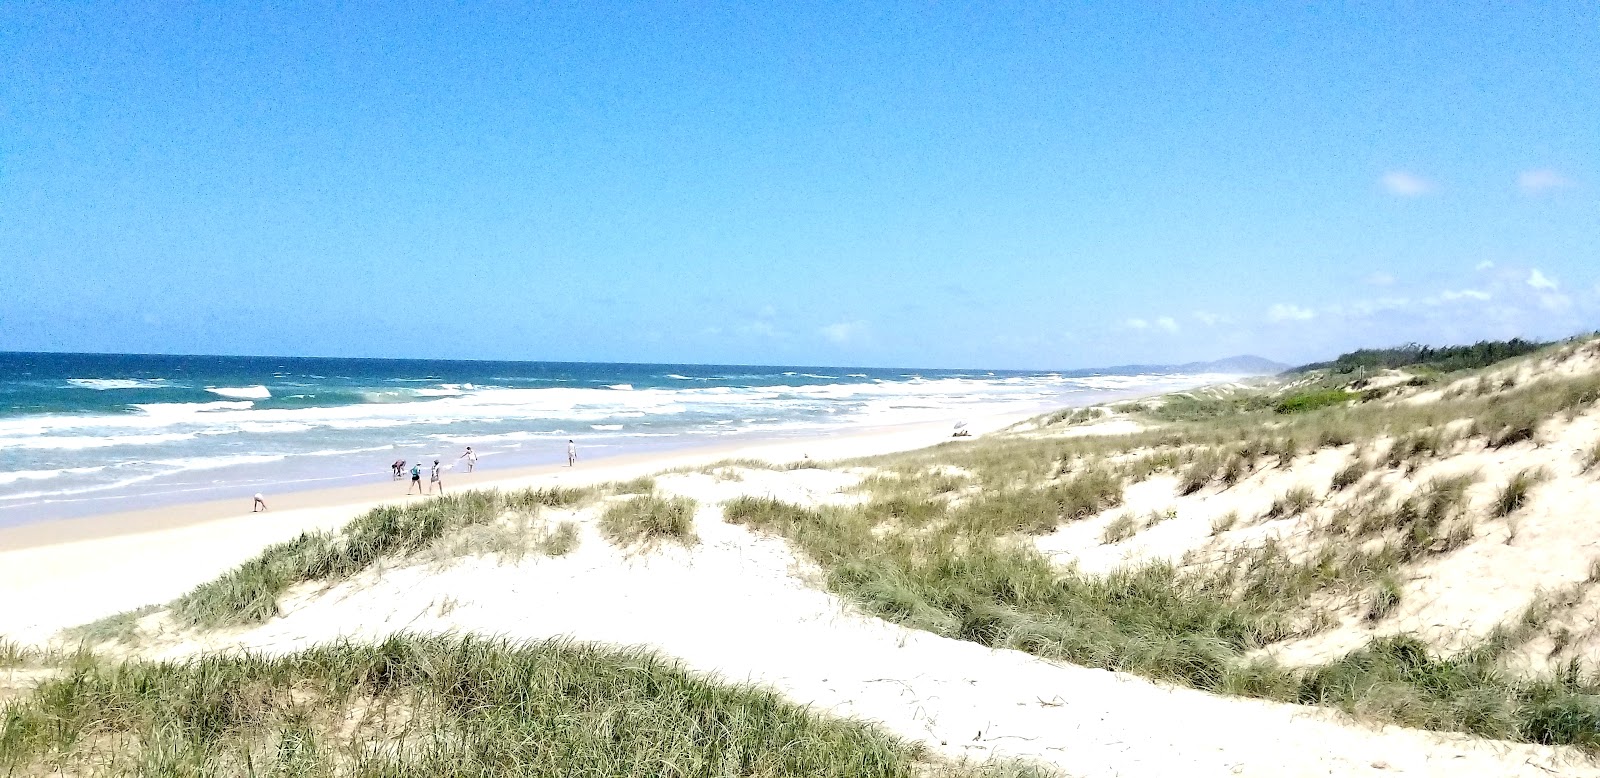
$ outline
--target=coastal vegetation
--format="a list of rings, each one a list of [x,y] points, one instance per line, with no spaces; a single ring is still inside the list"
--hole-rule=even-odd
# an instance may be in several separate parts
[[[1297,368],[1295,372],[1323,370],[1338,374],[1347,374],[1361,370],[1375,370],[1399,368],[1420,368],[1444,373],[1485,368],[1508,359],[1532,353],[1550,345],[1549,343],[1515,338],[1502,341],[1481,341],[1471,345],[1434,347],[1414,343],[1396,347],[1376,349],[1361,349],[1343,354],[1331,361],[1310,364]]]
[[[670,540],[686,544],[694,542],[693,521],[695,502],[691,499],[673,496],[664,496],[651,492],[643,495],[611,503],[601,516],[599,526],[603,535],[621,547],[661,540]]]
[[[260,554],[217,579],[201,585],[174,601],[171,611],[177,619],[192,626],[214,627],[239,623],[258,623],[278,614],[278,600],[295,584],[314,581],[336,581],[354,576],[386,557],[415,555],[445,543],[451,545],[450,555],[493,552],[520,554],[530,546],[555,556],[577,547],[577,537],[574,529],[531,530],[528,519],[542,508],[572,508],[599,497],[595,489],[558,487],[511,491],[479,490],[460,492],[402,506],[386,505],[375,508],[335,532],[307,532],[292,540],[267,547]],[[462,532],[485,529],[491,531],[463,537]]]
[[[1050,427],[1082,425],[1084,416],[1058,413],[1041,419],[1039,431],[844,464],[875,469],[870,502],[857,506],[804,507],[758,497],[739,498],[725,505],[727,520],[782,535],[826,569],[828,586],[883,618],[937,634],[1221,692],[1335,707],[1372,719],[1510,740],[1600,748],[1600,677],[1577,661],[1551,673],[1515,673],[1504,660],[1529,640],[1548,614],[1544,600],[1474,645],[1446,653],[1409,634],[1375,636],[1363,648],[1327,663],[1294,667],[1278,664],[1264,648],[1327,630],[1344,601],[1354,602],[1366,624],[1380,623],[1400,608],[1406,565],[1448,554],[1476,538],[1479,521],[1504,520],[1511,538],[1543,472],[1520,469],[1501,486],[1483,514],[1475,516],[1467,495],[1481,474],[1439,475],[1417,485],[1362,482],[1375,469],[1405,477],[1456,453],[1529,444],[1543,427],[1595,409],[1600,380],[1593,372],[1518,380],[1513,365],[1502,375],[1448,374],[1445,381],[1471,387],[1420,403],[1361,399],[1327,373],[1299,376],[1286,385],[1183,394],[1116,409],[1162,423],[1133,435],[1056,437]],[[1125,487],[1167,472],[1178,496],[1223,490],[1321,451],[1349,447],[1356,451],[1320,492],[1300,484],[1273,501],[1258,523],[1322,511],[1295,548],[1275,542],[1226,548],[1208,564],[1151,560],[1092,574],[1048,558],[1028,540],[1121,504]],[[1168,514],[1119,511],[1102,525],[1097,542],[1118,545],[1163,522]],[[1529,351],[1519,342],[1462,351],[1400,350],[1433,365],[1471,362],[1484,354]],[[975,487],[951,491],[947,473],[961,471]],[[1241,520],[1234,512],[1211,525],[1214,533],[1228,532]],[[1562,347],[1597,351],[1593,340]]]
[[[400,634],[375,644],[340,643],[277,657],[248,654],[216,655],[176,662],[112,662],[84,655],[8,710],[0,730],[0,774],[348,776],[352,778],[405,775],[454,776],[837,776],[841,778],[979,778],[1018,778],[1045,774],[1019,763],[970,768],[932,762],[920,749],[862,723],[825,717],[764,690],[706,680],[655,654],[558,641],[527,643],[469,637],[430,637]]]
[[[883,457],[785,464],[735,460],[591,488],[466,492],[369,512],[336,533],[306,533],[179,597],[165,612],[180,631],[257,624],[279,615],[279,603],[296,584],[347,580],[384,561],[445,562],[466,554],[562,556],[578,547],[584,522],[629,554],[672,542],[695,550],[697,513],[778,537],[820,571],[820,583],[874,617],[935,635],[1224,694],[1335,708],[1366,720],[1600,752],[1600,678],[1592,661],[1600,630],[1573,617],[1600,587],[1600,559],[1589,564],[1587,578],[1543,589],[1491,627],[1447,638],[1411,627],[1427,604],[1412,585],[1464,552],[1516,546],[1554,483],[1590,489],[1600,456],[1600,379],[1600,340],[1571,340],[1479,366],[1498,347],[1460,353],[1420,350],[1375,361],[1422,358],[1426,373],[1372,373],[1361,356],[1354,372],[1319,367],[1279,377],[1040,417],[1006,432]],[[400,635],[378,645],[338,644],[274,658],[229,652],[172,663],[112,661],[86,652],[52,655],[59,674],[10,706],[0,736],[0,766],[24,774],[53,770],[142,774],[253,771],[262,774],[500,774],[529,758],[560,767],[611,765],[610,774],[759,775],[967,775],[869,727],[818,717],[757,690],[700,680],[653,656],[574,645]],[[779,500],[770,487],[800,468],[833,470],[844,491],[832,501]],[[155,608],[114,615],[72,633],[85,646],[126,639]],[[0,662],[41,664],[37,650],[0,642]],[[695,477],[723,496],[699,501],[674,490]],[[1026,765],[990,765],[983,774],[1032,774]]]

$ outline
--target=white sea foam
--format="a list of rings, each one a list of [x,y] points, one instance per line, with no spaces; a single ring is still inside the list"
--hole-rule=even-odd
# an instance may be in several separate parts
[[[868,379],[858,372],[845,380],[829,380],[816,373],[790,384],[745,386],[699,380],[673,373],[671,386],[635,388],[626,384],[582,387],[553,382],[534,388],[438,383],[368,392],[367,403],[258,408],[259,397],[222,397],[212,402],[139,404],[133,412],[90,414],[41,414],[0,418],[0,450],[20,450],[13,473],[0,475],[0,499],[16,510],[28,497],[57,502],[62,494],[154,494],[264,479],[264,483],[367,471],[376,451],[399,451],[409,460],[421,446],[453,448],[461,444],[533,452],[550,440],[565,440],[569,430],[611,440],[720,435],[787,435],[851,425],[872,426],[939,420],[971,413],[1029,413],[1085,393],[1157,392],[1219,380],[1213,376],[1167,375],[1065,377],[1060,375],[952,376],[894,380]],[[33,463],[34,451],[55,451],[48,463]],[[259,395],[255,387],[213,387],[213,392],[246,391]],[[188,481],[184,473],[197,470],[213,471]],[[314,464],[295,464],[305,457],[318,457]],[[354,389],[334,390],[349,398]]]
[[[5,438],[0,438],[0,448],[34,450],[77,450],[107,448],[121,446],[138,446],[189,440],[196,438],[197,433],[159,433],[144,435],[86,436],[52,436]]]
[[[65,468],[46,470],[19,471],[4,473],[0,473],[0,486],[21,481],[36,481],[57,478],[62,476],[98,472],[104,470],[105,466]]]
[[[206,391],[225,397],[240,399],[269,399],[272,395],[266,386],[260,384],[243,387],[207,387]]]
[[[26,416],[0,419],[0,438],[79,436],[110,437],[176,432],[300,432],[318,428],[349,430],[475,422],[557,421],[603,424],[609,418],[677,416],[691,411],[717,416],[735,416],[737,407],[766,408],[778,411],[825,412],[830,407],[852,413],[889,402],[922,407],[964,406],[987,403],[1036,403],[1077,390],[1149,387],[1153,390],[1196,380],[1193,376],[1108,376],[1079,379],[1033,377],[1014,382],[964,378],[911,381],[884,381],[750,387],[704,386],[618,390],[562,387],[458,389],[462,393],[403,402],[372,402],[347,405],[288,408],[257,408],[248,400],[201,403],[158,403],[137,405],[140,413],[88,415],[72,414]]]
[[[77,387],[97,390],[150,389],[169,388],[170,386],[166,379],[105,379],[83,378],[69,378],[66,383]]]
[[[286,454],[240,454],[205,457],[194,457],[154,460],[152,464],[163,466],[177,471],[210,470],[242,465],[270,463],[285,460]]]

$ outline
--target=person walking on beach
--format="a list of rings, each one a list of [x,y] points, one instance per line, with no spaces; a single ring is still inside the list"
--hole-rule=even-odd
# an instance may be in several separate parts
[[[411,489],[414,487],[419,494],[423,493],[423,486],[421,482],[421,470],[420,463],[413,465],[410,471],[411,481],[407,494],[411,494]]]
[[[254,496],[254,501],[252,511],[252,513],[268,511],[267,505],[262,494],[257,492]]]
[[[468,471],[469,473],[473,472],[478,456],[473,450],[471,446],[467,446],[464,454],[459,459],[465,459],[468,466]]]
[[[569,439],[567,447],[567,466],[571,467],[575,466],[577,458],[575,443],[572,439]]]
[[[444,491],[441,478],[441,470],[440,461],[436,459],[433,463],[430,473],[429,493],[432,493],[434,487],[436,484],[441,495]]]

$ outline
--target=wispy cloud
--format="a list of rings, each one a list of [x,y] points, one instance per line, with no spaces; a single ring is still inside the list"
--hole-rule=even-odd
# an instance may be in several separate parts
[[[1181,328],[1176,319],[1170,316],[1161,316],[1153,319],[1138,317],[1128,318],[1122,322],[1122,326],[1126,329],[1142,331],[1160,330],[1169,333],[1177,333]]]
[[[821,327],[818,331],[822,336],[833,343],[843,345],[858,341],[864,337],[867,331],[867,323],[862,321],[843,321]]]
[[[1480,271],[1485,271],[1495,268],[1495,262],[1488,260],[1479,261],[1475,266],[1475,270]]]
[[[1310,320],[1315,317],[1315,312],[1310,309],[1295,305],[1279,303],[1271,306],[1267,312],[1268,319],[1275,322]]]
[[[1517,183],[1519,188],[1526,194],[1540,194],[1553,190],[1569,187],[1573,185],[1572,181],[1553,169],[1536,169],[1522,172],[1518,177]]]
[[[1215,326],[1219,324],[1224,324],[1231,323],[1235,320],[1230,316],[1222,315],[1206,311],[1196,311],[1193,315],[1194,319],[1208,327]]]
[[[1559,288],[1559,284],[1545,275],[1537,268],[1531,270],[1525,282],[1530,287],[1537,290],[1555,290]]]
[[[1396,280],[1394,276],[1386,272],[1379,271],[1368,275],[1364,280],[1365,283],[1375,286],[1389,286],[1394,284]]]
[[[1463,289],[1461,290],[1445,290],[1439,295],[1443,300],[1448,301],[1468,300],[1485,301],[1492,299],[1492,295],[1485,291],[1474,289]]]
[[[1432,182],[1414,174],[1404,171],[1389,171],[1382,176],[1381,182],[1385,189],[1396,196],[1407,197],[1416,197],[1431,192],[1435,188]]]
[[[736,331],[742,335],[773,338],[782,337],[783,333],[778,330],[771,321],[758,320],[748,322],[739,326]]]

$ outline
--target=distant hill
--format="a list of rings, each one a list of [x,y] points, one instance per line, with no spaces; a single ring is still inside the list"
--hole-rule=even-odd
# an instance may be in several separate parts
[[[1103,371],[1118,373],[1218,373],[1236,375],[1274,375],[1288,370],[1291,366],[1253,355],[1239,355],[1216,360],[1195,362],[1175,365],[1126,365],[1108,368]]]

